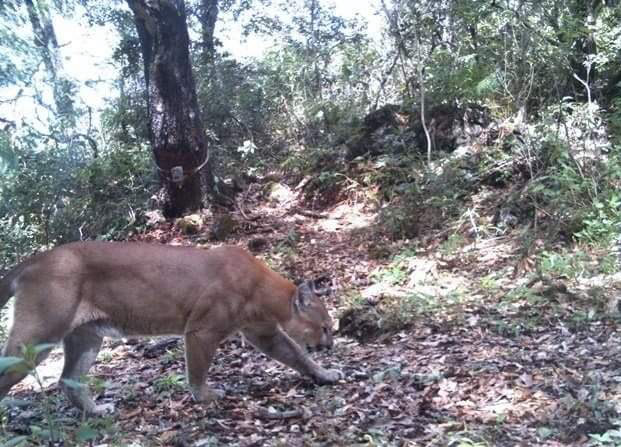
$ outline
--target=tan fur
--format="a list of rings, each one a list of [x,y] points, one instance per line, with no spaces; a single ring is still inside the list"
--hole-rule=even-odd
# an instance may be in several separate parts
[[[252,344],[270,356],[320,383],[334,383],[342,377],[340,371],[321,368],[307,356],[305,350],[332,346],[331,319],[311,282],[297,287],[242,249],[235,247],[223,247],[207,250],[136,243],[78,242],[61,246],[32,257],[9,272],[0,283],[0,305],[4,305],[12,295],[16,297],[14,324],[3,352],[4,356],[20,356],[24,345],[64,342],[65,364],[61,378],[78,380],[87,373],[99,350],[104,335],[146,335],[183,334],[185,338],[187,377],[194,399],[204,402],[220,396],[205,384],[208,367],[220,342],[234,332],[241,331]],[[87,413],[99,413],[109,409],[95,404],[85,389],[66,386],[60,382],[73,404]],[[24,373],[8,372],[0,377],[0,399],[24,377]]]

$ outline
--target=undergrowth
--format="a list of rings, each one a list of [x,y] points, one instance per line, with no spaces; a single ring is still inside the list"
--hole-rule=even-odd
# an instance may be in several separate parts
[[[65,242],[84,239],[121,239],[140,225],[149,198],[156,190],[149,152],[139,147],[121,147],[100,153],[95,159],[85,155],[69,157],[63,150],[18,153],[17,169],[0,179],[0,220],[0,265],[9,266],[36,250]]]

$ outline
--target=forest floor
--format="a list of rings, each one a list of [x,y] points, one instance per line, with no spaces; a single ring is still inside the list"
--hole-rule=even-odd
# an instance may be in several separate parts
[[[396,244],[380,239],[372,226],[376,215],[362,204],[348,201],[316,213],[287,197],[265,202],[246,197],[245,210],[234,215],[238,223],[226,243],[256,247],[255,253],[280,272],[298,280],[329,272],[338,287],[329,305],[342,327],[332,351],[313,355],[321,365],[343,369],[346,378],[334,386],[315,386],[307,379],[256,352],[237,336],[225,341],[210,370],[210,384],[227,392],[225,398],[207,407],[193,403],[185,387],[182,340],[107,341],[90,376],[99,402],[114,402],[116,414],[82,422],[54,384],[63,355],[56,351],[37,373],[45,385],[41,393],[31,379],[13,389],[12,396],[26,405],[7,408],[2,419],[4,434],[32,436],[47,427],[45,406],[55,427],[71,440],[62,445],[75,445],[92,438],[90,445],[177,446],[324,446],[518,446],[621,445],[621,332],[618,319],[605,315],[602,304],[612,291],[596,281],[544,280],[529,272],[529,258],[521,255],[520,243],[509,235],[481,237],[475,242],[431,235],[414,244],[407,241]],[[202,232],[187,237],[177,223],[158,223],[137,238],[168,243],[219,246]]]

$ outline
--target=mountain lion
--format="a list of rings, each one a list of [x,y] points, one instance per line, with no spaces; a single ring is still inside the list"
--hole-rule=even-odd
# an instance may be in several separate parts
[[[319,296],[328,292],[312,280],[297,287],[241,248],[230,246],[207,250],[140,243],[75,242],[35,255],[13,269],[0,282],[0,308],[12,296],[16,296],[13,326],[3,352],[3,356],[20,356],[24,345],[63,342],[65,357],[61,379],[79,380],[87,373],[98,353],[104,336],[147,335],[184,335],[187,378],[192,395],[200,403],[221,397],[221,393],[210,389],[205,382],[208,369],[219,343],[232,333],[241,331],[249,342],[269,356],[312,378],[319,384],[335,383],[344,376],[340,371],[322,368],[307,356],[306,350],[332,347],[331,319]],[[97,414],[110,410],[111,405],[96,405],[84,387],[69,386],[61,380],[60,384],[73,404],[88,414]],[[13,385],[23,379],[25,373],[16,369],[0,375],[0,399],[5,396]],[[41,362],[49,352],[44,352],[36,360]]]

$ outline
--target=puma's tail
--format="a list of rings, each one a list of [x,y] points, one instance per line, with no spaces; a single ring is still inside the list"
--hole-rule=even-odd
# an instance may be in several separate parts
[[[24,264],[20,264],[8,272],[0,281],[0,308],[4,307],[8,301],[14,294],[13,281],[19,274],[23,268]]]

